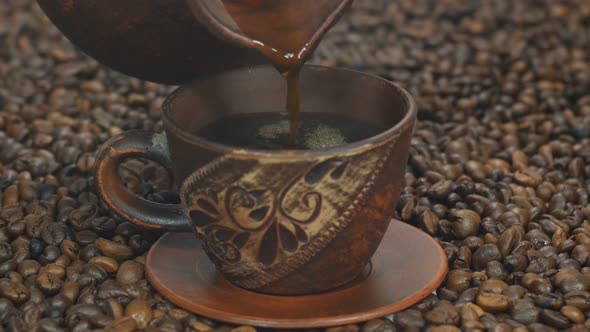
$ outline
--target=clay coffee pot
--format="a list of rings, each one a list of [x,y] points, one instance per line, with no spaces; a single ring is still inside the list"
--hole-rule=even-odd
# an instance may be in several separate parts
[[[38,0],[38,4],[63,34],[83,51],[101,63],[127,75],[150,81],[166,84],[182,85],[202,76],[269,62],[256,48],[258,44],[244,35],[243,29],[249,35],[273,29],[280,33],[272,34],[273,42],[280,41],[280,35],[285,33],[285,22],[296,29],[313,29],[320,31],[310,40],[319,39],[328,26],[332,25],[353,0],[301,0],[295,9],[280,13],[272,12],[282,0],[88,0]],[[263,28],[245,29],[231,19],[238,17],[248,19],[265,11],[272,15],[265,15]],[[311,26],[307,23],[318,19],[317,11],[322,12],[320,25]]]

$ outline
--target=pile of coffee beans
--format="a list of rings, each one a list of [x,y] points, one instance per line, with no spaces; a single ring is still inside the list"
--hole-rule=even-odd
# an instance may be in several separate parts
[[[362,324],[331,328],[329,332],[442,331],[589,331],[590,323],[590,11],[588,0],[359,0],[319,47],[314,62],[365,71],[391,79],[408,88],[416,97],[420,111],[403,190],[395,217],[421,228],[439,240],[448,257],[449,275],[434,295],[395,315]],[[144,272],[145,253],[160,234],[145,232],[113,215],[97,198],[92,173],[97,148],[111,136],[129,129],[161,130],[159,107],[172,87],[139,81],[104,68],[78,51],[62,37],[31,0],[0,1],[0,331],[84,331],[95,329],[110,331],[256,331],[253,327],[228,325],[202,318],[172,305],[150,287]],[[174,203],[178,199],[165,172],[158,165],[133,159],[121,167],[120,175],[130,189],[149,200]]]

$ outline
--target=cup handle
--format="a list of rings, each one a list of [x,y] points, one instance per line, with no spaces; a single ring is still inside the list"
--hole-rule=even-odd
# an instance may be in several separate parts
[[[124,186],[118,174],[119,165],[128,158],[135,157],[140,157],[152,160],[164,166],[172,177],[172,164],[169,153],[165,134],[152,133],[140,130],[133,130],[119,134],[103,144],[97,156],[95,174],[98,192],[101,198],[106,204],[111,209],[119,216],[137,225],[148,229],[180,232],[191,231],[189,222],[180,204],[163,204],[149,201],[135,195]]]

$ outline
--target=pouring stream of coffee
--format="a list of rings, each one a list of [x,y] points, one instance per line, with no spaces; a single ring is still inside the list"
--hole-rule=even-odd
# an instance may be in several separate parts
[[[270,60],[280,73],[287,80],[288,90],[286,106],[289,115],[291,143],[297,139],[300,126],[300,69],[317,46],[323,36],[337,20],[352,0],[188,0],[197,10],[202,15],[201,19],[208,23],[212,29],[223,37],[232,39],[251,47],[255,47]]]

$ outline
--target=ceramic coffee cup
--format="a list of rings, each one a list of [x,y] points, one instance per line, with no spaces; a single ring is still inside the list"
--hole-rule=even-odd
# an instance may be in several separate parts
[[[413,99],[405,90],[383,79],[354,71],[313,66],[306,66],[302,71],[302,109],[306,112],[331,112],[378,128],[380,133],[367,139],[331,148],[314,150],[267,150],[239,148],[211,141],[193,134],[208,124],[234,113],[276,112],[285,108],[286,84],[273,68],[265,66],[227,72],[198,80],[175,91],[162,106],[165,134],[131,131],[116,136],[102,146],[97,159],[96,176],[100,196],[115,213],[136,224],[147,228],[174,231],[194,231],[217,269],[233,284],[257,292],[286,295],[318,293],[341,286],[355,279],[367,265],[386,231],[401,191],[417,111]],[[134,195],[122,184],[117,172],[119,165],[129,157],[149,158],[164,165],[174,177],[183,204],[167,205],[147,201]]]

